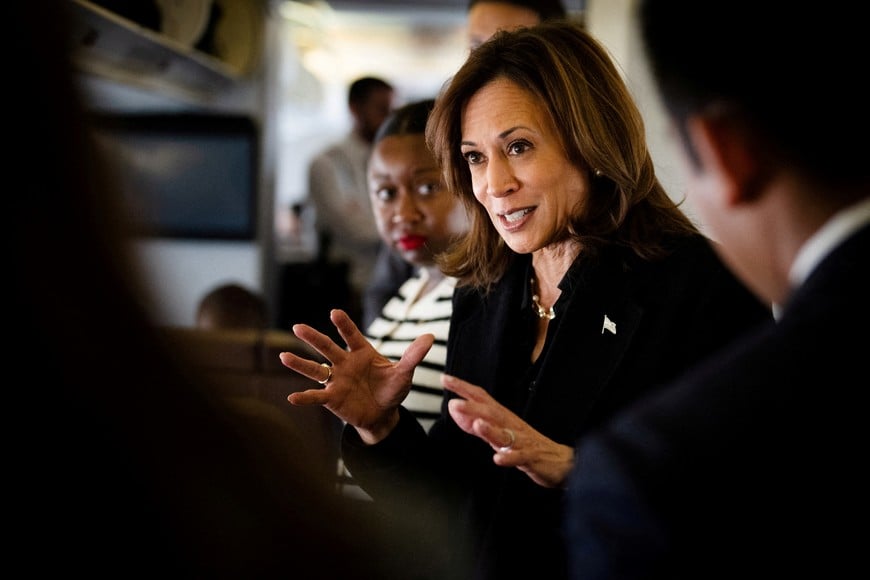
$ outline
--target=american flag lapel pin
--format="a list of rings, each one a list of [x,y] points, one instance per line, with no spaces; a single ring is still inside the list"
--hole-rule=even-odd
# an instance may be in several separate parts
[[[601,333],[604,334],[605,331],[609,331],[614,335],[616,335],[616,323],[614,322],[605,314],[604,316],[603,325]]]

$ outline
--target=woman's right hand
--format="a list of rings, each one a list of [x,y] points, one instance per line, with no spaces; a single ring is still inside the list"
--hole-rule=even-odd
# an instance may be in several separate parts
[[[345,312],[336,308],[330,312],[330,319],[347,345],[345,350],[326,335],[305,324],[295,324],[292,329],[294,334],[326,358],[331,364],[331,376],[323,387],[293,393],[287,398],[293,405],[322,405],[343,421],[353,426],[366,444],[374,444],[386,437],[399,421],[398,408],[410,390],[414,370],[432,346],[434,339],[433,334],[424,334],[413,341],[397,363],[378,353]],[[323,381],[328,372],[320,362],[300,357],[290,352],[283,352],[279,356],[283,365],[315,381]]]

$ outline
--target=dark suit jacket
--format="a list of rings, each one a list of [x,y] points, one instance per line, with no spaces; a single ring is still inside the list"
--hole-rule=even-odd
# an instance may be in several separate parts
[[[536,321],[529,295],[531,256],[518,256],[493,292],[485,296],[470,288],[457,288],[448,344],[447,372],[481,386],[543,434],[562,444],[573,445],[579,436],[612,416],[615,412],[754,325],[771,320],[770,310],[759,303],[722,265],[705,239],[699,237],[680,242],[668,258],[655,262],[643,262],[621,249],[608,249],[596,260],[578,260],[560,284],[563,292],[550,325],[547,346],[534,366],[530,364]],[[554,579],[567,577],[560,527],[563,497],[562,489],[544,489],[518,470],[494,466],[490,446],[462,432],[447,414],[432,428],[428,442],[404,424],[382,443],[369,449],[353,443],[355,431],[345,432],[345,458],[351,470],[376,499],[395,493],[400,461],[417,472],[418,482],[433,481],[443,495],[449,489],[455,502],[447,507],[451,537],[464,551],[455,553],[460,567],[469,562],[475,567],[474,578],[534,577]],[[392,485],[378,485],[377,474],[392,480]],[[454,571],[450,578],[466,577]]]
[[[617,422],[584,440],[570,481],[567,526],[573,578],[586,580],[625,578],[728,578],[845,577],[848,569],[864,568],[865,534],[852,532],[852,519],[860,526],[866,519],[866,408],[858,400],[870,385],[867,366],[870,287],[870,226],[829,254],[793,296],[776,324],[769,324],[620,417]]]

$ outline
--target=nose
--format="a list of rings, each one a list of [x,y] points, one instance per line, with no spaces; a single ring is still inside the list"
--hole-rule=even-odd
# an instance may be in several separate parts
[[[486,189],[487,194],[494,197],[502,197],[510,194],[514,192],[518,189],[518,181],[514,175],[510,163],[505,159],[497,156],[488,161],[485,175],[487,184]]]
[[[413,223],[422,219],[422,214],[413,196],[403,192],[397,196],[394,206],[394,212],[391,219],[392,223],[397,225],[403,223]]]

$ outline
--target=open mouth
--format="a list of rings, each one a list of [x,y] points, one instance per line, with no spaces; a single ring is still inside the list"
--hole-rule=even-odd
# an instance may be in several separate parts
[[[534,207],[529,207],[511,211],[503,214],[499,214],[499,218],[502,226],[506,231],[514,231],[519,229],[523,226],[535,209]]]
[[[518,210],[503,215],[504,219],[509,223],[515,223],[520,221],[525,216],[533,211],[532,207]]]

